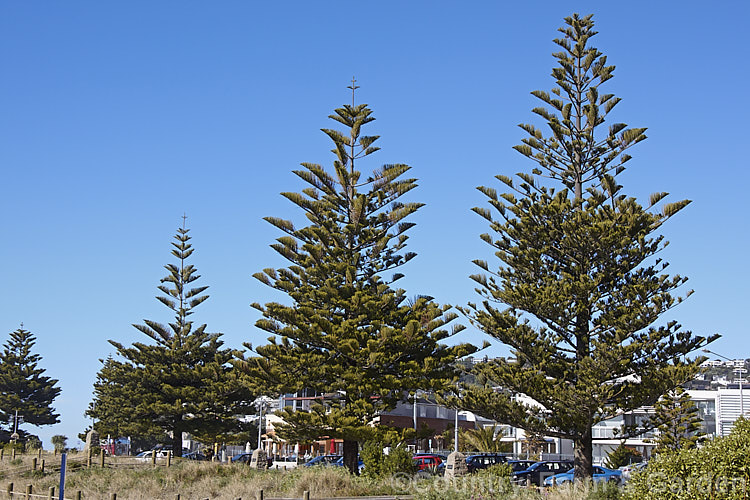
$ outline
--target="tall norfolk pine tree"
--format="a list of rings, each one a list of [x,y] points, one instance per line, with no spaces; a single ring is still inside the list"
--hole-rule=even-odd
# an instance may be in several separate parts
[[[532,125],[520,125],[529,135],[516,150],[537,163],[537,167],[514,178],[497,175],[508,191],[499,195],[494,188],[480,187],[493,209],[473,209],[490,223],[491,232],[481,238],[493,247],[501,265],[494,271],[486,261],[474,261],[484,272],[473,276],[483,300],[465,309],[475,325],[510,348],[514,358],[481,364],[477,369],[489,387],[466,392],[459,404],[498,421],[574,441],[576,477],[591,476],[593,424],[644,405],[652,405],[663,393],[690,378],[698,369],[698,361],[684,357],[714,339],[693,336],[675,321],[663,322],[662,316],[683,299],[672,295],[687,279],[665,274],[666,264],[655,256],[668,244],[655,233],[664,222],[688,204],[688,200],[664,205],[660,212],[655,208],[667,193],[653,194],[646,208],[622,194],[615,179],[630,158],[625,151],[645,138],[645,130],[614,122],[602,135],[605,118],[620,100],[611,94],[600,94],[600,85],[612,77],[614,68],[589,41],[594,34],[592,18],[575,15],[566,19],[561,38],[554,41],[562,50],[554,55],[560,65],[551,72],[557,86],[550,92],[532,92],[546,105],[533,110],[548,123],[549,137]],[[522,405],[518,393],[536,400],[542,407]]]
[[[289,296],[290,305],[276,303],[254,304],[264,315],[256,325],[274,335],[269,344],[256,349],[258,357],[248,359],[243,368],[252,376],[278,392],[295,392],[306,388],[327,394],[310,412],[282,412],[287,423],[286,436],[295,439],[329,436],[344,439],[344,463],[353,472],[357,470],[358,443],[371,429],[368,425],[379,412],[392,408],[412,390],[441,388],[455,376],[453,362],[458,356],[470,353],[473,348],[466,345],[447,347],[439,342],[463,329],[461,325],[445,328],[456,316],[426,297],[406,301],[405,291],[391,287],[402,275],[393,271],[412,259],[415,254],[404,251],[407,230],[414,225],[404,220],[422,205],[399,200],[416,186],[415,179],[402,177],[411,168],[401,164],[385,165],[364,179],[354,162],[375,152],[377,136],[361,136],[361,127],[374,119],[369,108],[365,104],[339,107],[330,118],[345,126],[348,131],[323,130],[334,142],[335,159],[332,174],[317,164],[303,163],[303,168],[293,172],[309,185],[299,193],[282,193],[304,212],[310,224],[298,229],[289,221],[269,216],[265,219],[285,233],[272,247],[291,263],[287,269],[266,269],[254,277]]]
[[[10,339],[4,344],[2,353],[0,353],[0,421],[5,424],[13,421],[16,410],[25,423],[36,425],[50,425],[59,422],[58,416],[51,405],[62,390],[56,386],[58,381],[44,375],[45,370],[38,366],[41,356],[32,352],[35,344],[35,338],[32,333],[22,327],[10,334]],[[8,426],[8,437],[13,431],[13,426],[11,422]]]
[[[199,438],[209,440],[244,430],[237,417],[251,412],[250,395],[238,379],[230,361],[241,356],[236,350],[222,348],[221,334],[206,332],[206,324],[196,327],[189,318],[195,308],[208,298],[204,293],[208,286],[190,288],[199,277],[194,266],[186,262],[193,252],[188,231],[183,225],[176,233],[172,254],[179,262],[165,266],[168,272],[158,288],[163,293],[156,298],[174,312],[174,322],[165,325],[149,320],[134,326],[154,343],[134,343],[131,348],[110,340],[122,360],[111,358],[105,360],[94,387],[95,399],[86,413],[99,420],[94,427],[101,432],[113,432],[119,436],[124,432],[144,432],[153,436],[159,430],[172,434],[173,453],[180,457],[182,449],[182,432],[189,432]]]

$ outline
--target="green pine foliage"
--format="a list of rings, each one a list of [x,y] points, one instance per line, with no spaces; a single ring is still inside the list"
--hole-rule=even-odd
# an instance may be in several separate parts
[[[661,319],[684,298],[673,294],[686,282],[686,277],[667,275],[667,263],[657,257],[668,243],[656,231],[690,202],[684,201],[659,206],[668,193],[653,194],[646,207],[624,194],[616,180],[630,157],[628,150],[646,137],[644,128],[630,128],[621,122],[603,126],[620,99],[601,90],[601,85],[613,76],[614,67],[590,42],[595,33],[592,17],[575,15],[566,18],[561,37],[554,41],[562,50],[554,55],[559,65],[551,72],[556,84],[551,92],[532,92],[544,104],[532,111],[546,121],[548,134],[532,125],[520,125],[528,135],[516,149],[537,164],[530,172],[496,176],[506,192],[498,193],[494,187],[479,187],[491,206],[474,209],[491,227],[481,238],[490,245],[500,265],[475,260],[482,272],[472,276],[482,300],[464,309],[473,324],[511,349],[512,358],[477,364],[477,379],[487,381],[486,387],[468,389],[456,404],[490,418],[534,432],[574,440],[577,478],[592,475],[592,425],[644,405],[653,405],[665,391],[688,380],[697,372],[700,360],[685,357],[715,338],[695,336],[676,321]],[[524,404],[520,393],[534,399],[540,406]]]
[[[605,463],[605,466],[612,469],[617,469],[622,466],[628,465],[634,463],[638,463],[643,461],[643,457],[640,452],[632,448],[628,447],[623,443],[622,443],[609,454]]]
[[[405,177],[411,167],[401,164],[387,164],[365,176],[354,165],[380,149],[373,145],[379,137],[362,135],[362,127],[374,120],[370,109],[364,104],[339,107],[330,118],[346,127],[345,131],[322,129],[333,140],[335,157],[332,172],[310,162],[293,172],[308,185],[299,193],[283,193],[308,219],[303,227],[273,216],[265,219],[284,233],[272,247],[290,263],[286,269],[266,269],[254,277],[288,297],[286,303],[253,304],[264,316],[255,324],[272,335],[268,345],[256,348],[257,356],[242,365],[251,380],[262,381],[264,389],[283,393],[311,389],[325,395],[310,412],[279,412],[289,425],[280,432],[286,438],[299,442],[325,436],[343,438],[345,461],[350,471],[356,471],[358,442],[372,435],[371,421],[381,412],[391,409],[415,389],[442,389],[455,378],[454,360],[474,350],[468,344],[448,347],[440,343],[464,328],[460,325],[446,326],[457,317],[448,306],[437,305],[429,296],[408,300],[405,291],[392,286],[403,275],[397,271],[416,255],[404,250],[412,223],[405,220],[423,205],[402,201],[402,197],[416,187],[416,179]]]
[[[0,432],[3,441],[8,441],[13,431],[13,421],[17,410],[19,417],[19,421],[36,426],[51,425],[59,422],[59,417],[52,405],[62,390],[57,386],[58,380],[45,376],[45,369],[39,367],[41,356],[33,352],[36,339],[30,331],[20,328],[10,334],[10,338],[3,346],[3,350],[0,354]],[[26,435],[20,428],[18,433],[22,441]]]
[[[245,430],[237,417],[251,412],[251,397],[230,362],[240,357],[240,352],[222,347],[221,333],[207,333],[205,324],[195,327],[190,317],[196,307],[207,299],[206,286],[191,287],[199,277],[194,266],[186,262],[193,252],[188,229],[183,228],[177,230],[172,252],[177,262],[165,265],[168,272],[158,288],[162,294],[156,298],[174,313],[174,321],[166,325],[148,319],[135,327],[148,337],[149,343],[137,342],[128,347],[110,339],[119,357],[105,359],[94,386],[95,397],[86,414],[96,419],[95,428],[100,434],[154,436],[172,434],[173,453],[181,455],[183,431],[208,442],[216,440],[229,441],[233,434]]]
[[[651,420],[651,425],[659,431],[656,441],[657,445],[655,452],[660,453],[671,452],[687,448],[695,448],[703,438],[702,427],[702,420],[699,414],[699,410],[690,396],[681,386],[669,391],[660,398],[654,406],[655,413]]]

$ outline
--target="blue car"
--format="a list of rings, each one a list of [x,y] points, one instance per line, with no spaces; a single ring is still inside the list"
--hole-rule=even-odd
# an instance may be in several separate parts
[[[320,455],[320,456],[313,458],[304,464],[303,465],[307,467],[333,465],[342,458],[342,455]]]
[[[339,467],[344,467],[344,458],[343,456],[338,460],[330,464],[331,465]],[[362,460],[358,460],[358,468],[359,472],[362,472],[364,468],[364,464]]]
[[[598,482],[602,481],[611,482],[615,484],[621,484],[621,471],[609,469],[598,466],[593,466],[593,478],[594,482]],[[574,478],[574,469],[571,469],[566,472],[549,477],[544,480],[544,486],[553,486],[553,480],[555,484],[560,485],[566,483],[572,483]]]

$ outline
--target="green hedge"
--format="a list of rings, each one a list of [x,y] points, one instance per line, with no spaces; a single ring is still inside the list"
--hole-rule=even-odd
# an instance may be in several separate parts
[[[741,418],[736,423],[730,436],[714,438],[699,449],[688,449],[662,454],[650,461],[647,467],[641,472],[634,474],[626,487],[624,498],[630,500],[729,500],[750,498],[750,421]]]

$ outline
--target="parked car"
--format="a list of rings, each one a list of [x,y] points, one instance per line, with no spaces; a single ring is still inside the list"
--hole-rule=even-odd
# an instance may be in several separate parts
[[[621,475],[621,471],[606,468],[598,466],[593,466],[593,478],[594,482],[599,482],[604,481],[619,484],[622,482]],[[553,482],[558,485],[573,482],[574,476],[574,469],[572,468],[564,473],[554,475],[545,479],[544,482],[544,486],[552,486]]]
[[[152,456],[156,453],[156,459],[165,459],[168,455],[168,451],[164,450],[150,450],[139,453],[135,458],[138,460],[146,462],[152,460]]]
[[[343,455],[340,459],[330,464],[330,465],[340,467],[344,467],[344,458]],[[364,464],[362,460],[358,460],[358,468],[359,472],[362,472],[364,468]]]
[[[648,462],[644,460],[644,462],[635,463],[620,467],[619,469],[621,473],[621,479],[623,483],[627,482],[630,478],[633,473],[639,472],[647,466]]]
[[[426,456],[436,456],[440,458],[442,462],[448,461],[447,460],[447,455],[441,453],[425,452],[419,452],[413,454],[413,457]]]
[[[469,473],[473,473],[479,470],[485,469],[493,465],[506,463],[507,459],[504,455],[495,453],[485,453],[483,454],[473,454],[466,457],[467,468]]]
[[[515,473],[527,470],[533,464],[538,462],[534,460],[508,460],[507,464],[508,463],[511,467],[514,473]]]
[[[342,459],[342,455],[320,455],[320,456],[313,458],[307,462],[302,465],[307,467],[318,466],[327,466],[332,465],[339,460]]]
[[[243,464],[250,464],[252,456],[252,453],[242,453],[231,458],[231,463]],[[267,457],[267,465],[270,469],[273,465],[273,457]]]
[[[431,471],[436,473],[439,467],[443,462],[443,459],[439,455],[433,454],[417,454],[412,457],[417,467],[418,471],[424,471],[422,470]]]
[[[529,466],[526,470],[515,472],[512,479],[516,484],[525,485],[529,479],[531,484],[537,486],[542,486],[545,479],[556,474],[563,473],[573,467],[573,461],[539,461]]]
[[[207,457],[202,453],[198,451],[194,451],[187,453],[183,454],[182,458],[189,460],[203,461],[207,460]]]
[[[231,463],[248,463],[251,461],[252,453],[242,453],[240,454],[235,456],[231,458]]]

